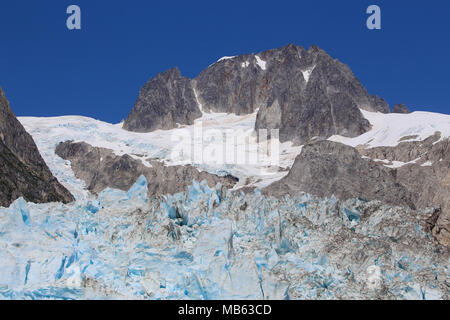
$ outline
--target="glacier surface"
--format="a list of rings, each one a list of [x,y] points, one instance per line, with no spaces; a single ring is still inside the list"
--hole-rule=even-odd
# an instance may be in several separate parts
[[[129,192],[108,189],[93,197],[78,200],[71,204],[31,204],[20,198],[9,208],[0,208],[0,299],[346,299],[449,299],[449,259],[432,240],[426,222],[432,212],[426,211],[414,212],[404,208],[387,206],[375,201],[367,202],[359,198],[342,202],[333,199],[320,199],[305,194],[295,198],[287,197],[281,199],[267,198],[258,191],[248,195],[220,187],[210,188],[204,183],[194,182],[186,192],[166,197],[148,198],[146,178],[141,176]]]

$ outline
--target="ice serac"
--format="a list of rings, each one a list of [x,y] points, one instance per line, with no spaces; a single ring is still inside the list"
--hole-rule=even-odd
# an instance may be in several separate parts
[[[126,120],[123,127],[128,131],[141,132],[149,132],[160,129],[166,130],[176,128],[177,124],[186,125],[193,124],[194,120],[202,116],[202,114],[199,108],[191,80],[185,77],[182,77],[178,68],[174,68],[160,74],[148,81],[141,90],[137,101]]]
[[[257,54],[244,55],[218,61],[200,74],[195,82],[199,100],[205,111],[221,112],[242,114],[251,113],[259,108],[256,129],[279,129],[281,142],[292,141],[301,144],[315,137],[326,138],[335,134],[353,137],[370,130],[370,125],[360,112],[359,108],[370,111],[389,112],[389,107],[383,99],[370,95],[347,66],[329,56],[326,52],[314,45],[306,51],[300,46],[290,44],[284,47],[267,51]]]
[[[58,202],[68,203],[75,200],[68,190],[58,182],[49,169],[40,154],[32,138],[26,131],[22,125],[16,118],[2,89],[0,87],[0,206],[7,207],[18,198],[23,197],[28,201],[37,203]]]
[[[280,196],[286,194],[296,195],[303,191],[320,197],[329,197],[334,196],[342,200],[358,197],[367,200],[378,200],[393,205],[408,206],[415,209],[410,193],[404,186],[397,182],[396,170],[385,167],[369,159],[363,159],[356,149],[343,144],[329,141],[320,141],[304,146],[300,155],[296,158],[295,162],[288,175],[280,181],[276,182],[264,189],[264,194]]]
[[[68,141],[59,144],[56,148],[56,154],[62,158],[71,162],[71,166],[77,178],[85,181],[87,187],[92,193],[97,194],[109,187],[125,191],[129,190],[141,175],[147,177],[149,195],[164,195],[178,193],[186,190],[187,186],[191,185],[193,181],[205,181],[212,187],[219,183],[231,189],[237,182],[236,178],[229,176],[222,177],[205,172],[201,172],[192,166],[166,166],[161,162],[154,160],[150,160],[152,167],[147,167],[139,160],[137,160],[126,154],[122,156],[117,156],[109,149],[94,147],[84,142],[78,143]]]

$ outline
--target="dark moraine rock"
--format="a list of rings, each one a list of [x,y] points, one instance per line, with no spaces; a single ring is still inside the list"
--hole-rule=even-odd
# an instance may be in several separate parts
[[[59,202],[68,203],[75,200],[68,190],[58,182],[51,172],[41,156],[35,143],[31,136],[27,133],[22,125],[17,119],[11,109],[3,91],[0,88],[0,206],[6,207],[10,206],[12,202],[21,197],[30,202],[38,203]]]

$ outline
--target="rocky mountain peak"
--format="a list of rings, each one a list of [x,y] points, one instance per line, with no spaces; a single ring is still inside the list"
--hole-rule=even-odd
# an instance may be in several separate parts
[[[194,90],[192,81],[186,77],[182,77],[179,68],[173,68],[162,73],[151,79],[142,87],[137,101],[126,120],[124,124],[124,129],[137,132],[148,132],[160,129],[166,130],[177,127],[177,124],[193,124],[194,120],[202,115],[198,105]]]
[[[181,73],[181,72],[178,67],[174,67],[170,69],[157,75],[157,77],[160,77],[164,79],[168,82],[182,78]]]
[[[245,54],[233,57],[224,57],[201,72],[196,79],[190,80],[181,76],[179,70],[175,68],[158,75],[144,86],[134,107],[123,127],[129,131],[147,132],[159,129],[168,129],[175,128],[177,124],[192,124],[195,119],[201,117],[200,104],[205,112],[233,113],[239,115],[251,114],[259,110],[255,129],[279,129],[281,142],[290,141],[301,144],[315,137],[326,138],[335,134],[352,137],[357,136],[369,130],[370,126],[368,122],[363,116],[359,109],[388,113],[390,108],[382,98],[370,95],[348,67],[315,45],[306,50],[300,46],[289,44],[280,48],[268,50],[257,54]]]

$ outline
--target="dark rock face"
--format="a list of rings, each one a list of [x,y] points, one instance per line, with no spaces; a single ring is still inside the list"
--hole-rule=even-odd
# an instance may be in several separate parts
[[[265,194],[279,196],[286,194],[294,195],[300,192],[304,192],[321,197],[329,197],[333,195],[342,200],[359,197],[368,200],[379,200],[389,204],[398,205],[406,205],[414,209],[415,207],[410,193],[404,186],[397,182],[397,175],[396,170],[382,166],[369,159],[363,159],[356,149],[339,143],[328,141],[321,141],[304,146],[300,155],[296,158],[295,162],[288,175],[280,181],[276,182],[264,189]]]
[[[178,123],[188,125],[193,124],[194,120],[202,116],[202,114],[198,106],[191,80],[185,77],[182,77],[178,68],[174,68],[158,75],[146,83],[141,90],[137,101],[124,124],[124,129],[136,132],[149,132],[160,129],[166,130],[176,128]]]
[[[322,50],[314,46],[307,51],[301,47],[290,44],[282,48],[266,51],[259,54],[244,55],[220,61],[214,64],[201,73],[196,80],[196,88],[199,100],[205,111],[245,114],[253,112],[259,108],[256,129],[279,129],[281,142],[291,140],[300,145],[314,137],[326,138],[334,134],[338,134],[352,137],[357,136],[369,130],[370,124],[362,115],[359,108],[371,111],[389,112],[389,107],[385,101],[369,94],[347,66],[332,58]]]
[[[0,206],[6,207],[20,197],[30,202],[38,203],[59,202],[67,203],[71,202],[75,199],[66,188],[61,185],[53,175],[42,158],[32,138],[17,119],[12,111],[6,98],[2,90],[0,88]]]
[[[393,108],[392,113],[395,113],[408,114],[412,112],[403,104],[395,104]]]
[[[93,147],[85,143],[73,143],[69,141],[58,144],[55,153],[62,158],[71,161],[71,166],[77,178],[84,180],[88,188],[92,193],[96,194],[109,187],[118,189],[128,191],[140,176],[143,175],[147,178],[148,184],[149,195],[154,196],[172,194],[184,191],[192,184],[193,180],[200,181],[206,180],[211,188],[220,182],[224,187],[231,188],[238,182],[235,178],[228,176],[222,177],[204,172],[199,172],[195,167],[189,166],[176,166],[166,167],[163,163],[156,161],[151,161],[152,168],[146,166],[139,160],[137,160],[128,155],[118,156],[108,149]]]

